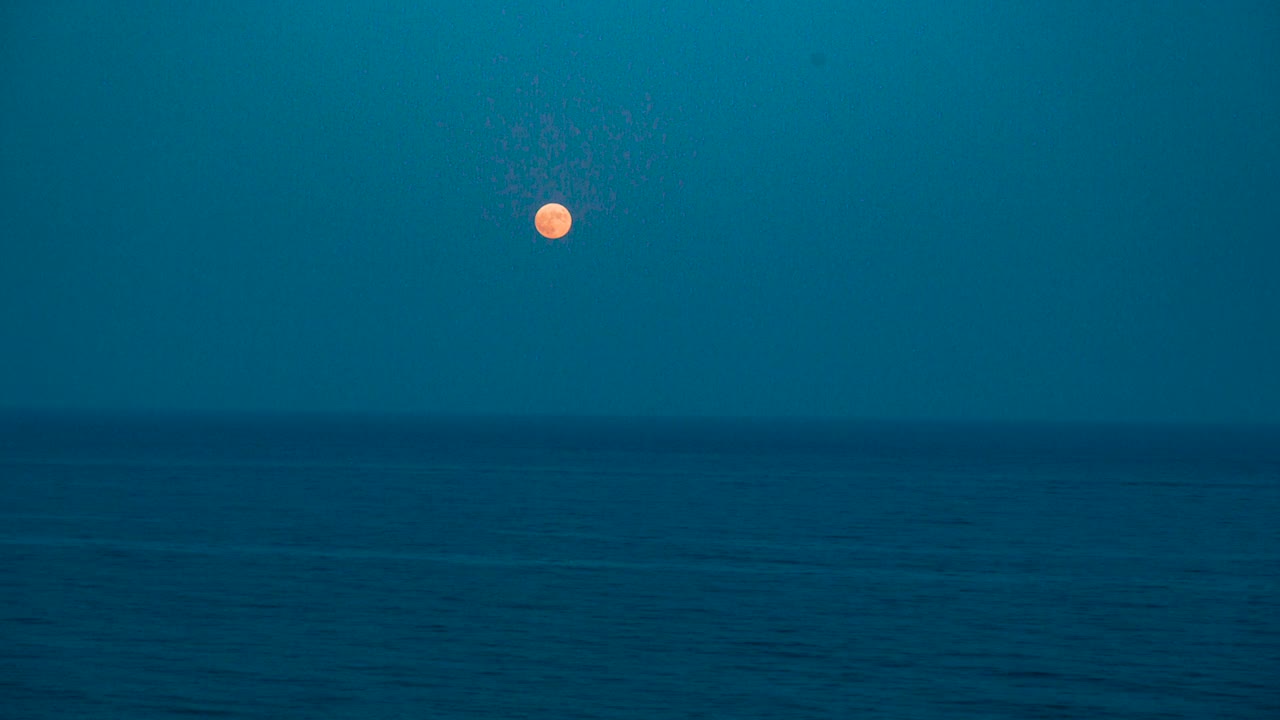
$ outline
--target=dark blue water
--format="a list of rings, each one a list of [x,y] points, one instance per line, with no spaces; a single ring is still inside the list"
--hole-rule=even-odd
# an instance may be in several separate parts
[[[661,718],[1274,718],[1280,714],[1280,441],[1277,431],[1198,428],[936,426],[670,421],[79,418],[13,417],[0,423],[0,716],[7,718]]]

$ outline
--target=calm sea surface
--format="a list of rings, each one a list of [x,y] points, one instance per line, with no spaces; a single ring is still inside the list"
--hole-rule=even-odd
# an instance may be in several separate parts
[[[83,418],[21,416],[0,420],[0,718],[535,718],[1280,718],[1280,433],[1273,429],[952,426],[683,421]]]

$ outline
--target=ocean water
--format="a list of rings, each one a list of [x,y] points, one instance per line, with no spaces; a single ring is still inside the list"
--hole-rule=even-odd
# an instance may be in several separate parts
[[[13,416],[0,421],[0,717],[7,718],[851,718],[1280,718],[1280,434],[1273,428],[879,425],[856,423],[558,419],[192,418]]]

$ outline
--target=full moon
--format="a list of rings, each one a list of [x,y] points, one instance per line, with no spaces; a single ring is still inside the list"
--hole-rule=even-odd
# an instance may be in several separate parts
[[[549,203],[542,206],[537,212],[534,219],[534,223],[537,230],[542,236],[552,240],[562,238],[571,230],[572,219],[568,209],[559,203]]]

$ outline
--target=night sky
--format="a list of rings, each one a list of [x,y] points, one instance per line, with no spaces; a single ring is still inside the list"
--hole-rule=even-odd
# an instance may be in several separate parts
[[[1280,421],[1280,6],[1273,2],[1042,3],[954,1],[574,2],[133,2],[10,0],[0,13],[0,409],[768,416],[953,419]],[[533,210],[555,199],[576,214],[566,241],[547,242],[533,231]]]

